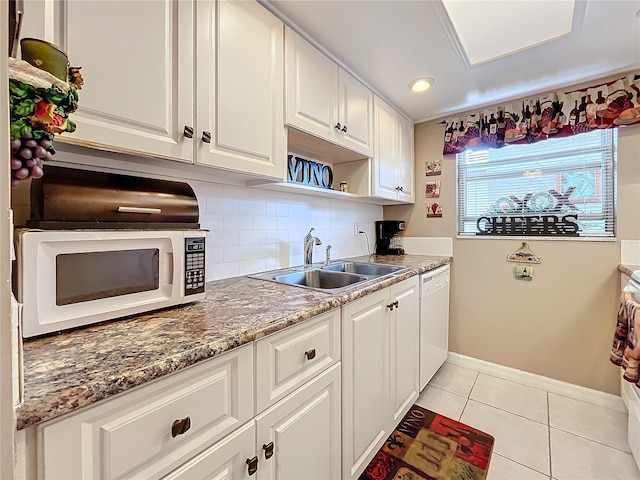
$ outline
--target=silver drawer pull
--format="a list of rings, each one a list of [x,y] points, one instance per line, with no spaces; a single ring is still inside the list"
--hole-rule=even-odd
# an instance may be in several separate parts
[[[316,351],[315,349],[311,349],[311,350],[305,352],[305,357],[306,355],[307,360],[311,360],[315,358],[316,356]]]
[[[126,206],[119,206],[117,211],[120,213],[137,213],[146,214],[161,213],[161,209],[157,208],[136,207]]]

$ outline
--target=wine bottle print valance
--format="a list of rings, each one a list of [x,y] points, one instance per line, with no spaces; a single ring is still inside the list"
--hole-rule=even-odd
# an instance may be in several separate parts
[[[531,143],[553,137],[569,136],[601,128],[609,128],[640,123],[640,74],[631,74],[611,82],[583,89],[565,92],[559,91],[515,102],[508,103],[485,109],[476,113],[446,119],[443,154],[456,154],[468,149],[478,149],[497,148],[512,144]]]

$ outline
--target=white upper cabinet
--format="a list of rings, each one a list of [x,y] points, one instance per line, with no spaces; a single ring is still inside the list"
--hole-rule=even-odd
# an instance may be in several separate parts
[[[338,76],[339,96],[339,121],[341,128],[339,133],[342,145],[367,156],[372,156],[373,152],[373,95],[371,91],[347,72],[340,68]]]
[[[287,26],[285,30],[286,100],[286,119],[287,123],[317,136],[334,141],[334,128],[338,121],[338,95],[337,80],[338,70],[336,64]]]
[[[414,203],[415,199],[414,186],[413,131],[413,124],[385,102],[376,96],[374,100],[375,149],[373,175],[373,188],[374,196],[404,203]]]
[[[186,126],[193,126],[193,43],[184,40],[193,38],[193,4],[189,2],[175,2],[170,0],[113,2],[103,1],[64,0],[53,2],[32,1],[25,4],[25,28],[22,35],[45,39],[57,45],[67,53],[72,66],[81,66],[85,83],[80,93],[79,109],[71,117],[78,127],[75,133],[56,137],[61,141],[112,151],[132,153],[191,162],[193,157],[193,141],[182,134]]]
[[[59,137],[62,141],[105,150],[189,162],[279,180],[284,179],[286,155],[284,113],[283,23],[258,3],[232,0],[205,1],[137,0],[122,2],[74,0],[43,1],[35,0],[27,3],[25,34],[48,40],[66,50],[73,65],[81,66],[85,84],[80,93],[79,109],[72,117],[78,127],[75,133]]]
[[[233,171],[246,171],[262,176],[284,179],[286,154],[283,106],[284,102],[283,23],[256,2],[222,0],[217,2],[197,2],[197,127],[197,148],[196,163],[214,166]]]
[[[373,94],[370,90],[295,32],[287,27],[285,33],[286,123],[289,125],[369,157],[373,155]]]
[[[398,199],[411,204],[415,202],[415,172],[414,149],[414,124],[401,115],[396,117],[398,123],[399,141],[399,173],[397,170],[398,179],[398,183],[400,187]]]

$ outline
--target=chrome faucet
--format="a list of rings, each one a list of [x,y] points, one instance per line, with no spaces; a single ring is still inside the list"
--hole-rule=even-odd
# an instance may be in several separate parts
[[[304,266],[307,267],[312,265],[312,261],[313,249],[314,245],[323,245],[320,239],[316,237],[311,235],[311,232],[314,231],[314,228],[311,228],[308,234],[304,238]]]

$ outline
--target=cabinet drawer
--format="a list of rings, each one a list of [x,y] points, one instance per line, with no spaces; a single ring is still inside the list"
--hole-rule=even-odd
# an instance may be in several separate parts
[[[299,325],[294,326],[264,338],[256,342],[256,404],[259,413],[294,390],[308,380],[335,363],[340,359],[340,309],[322,314]]]
[[[134,476],[148,478],[156,478],[170,471],[184,461],[253,417],[253,345],[248,345],[222,356],[121,395],[71,416],[43,424],[38,428],[39,478],[91,478],[116,479]],[[175,421],[189,417],[190,426],[184,433],[173,436],[172,427]]]

